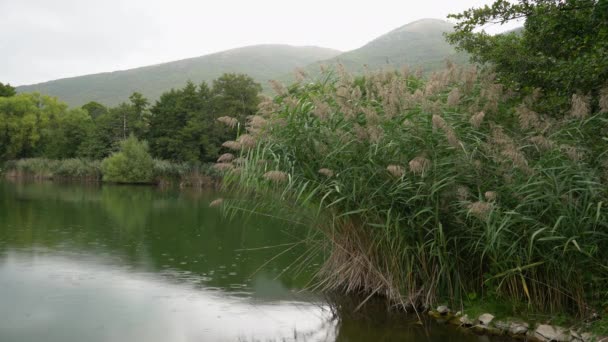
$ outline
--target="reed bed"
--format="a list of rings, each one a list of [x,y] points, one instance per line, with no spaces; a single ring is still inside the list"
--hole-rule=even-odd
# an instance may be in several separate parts
[[[310,83],[300,82],[287,88],[274,84],[280,94],[261,103],[258,115],[243,123],[239,138],[225,145],[235,156],[221,160],[226,187],[240,190],[240,199],[223,201],[222,206],[234,210],[247,207],[256,212],[282,216],[292,223],[312,227],[317,244],[313,251],[325,254],[325,263],[320,272],[318,286],[324,289],[385,296],[405,309],[427,307],[441,301],[458,302],[464,298],[486,296],[527,303],[531,307],[550,311],[567,310],[584,315],[608,301],[608,148],[605,100],[573,95],[572,106],[560,113],[545,112],[535,104],[539,91],[528,97],[502,88],[491,74],[450,66],[424,80],[406,70],[371,73],[356,77],[339,68]]]

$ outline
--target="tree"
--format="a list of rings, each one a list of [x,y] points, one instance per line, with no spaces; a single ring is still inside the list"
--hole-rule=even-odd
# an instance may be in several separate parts
[[[244,121],[246,117],[256,113],[259,102],[259,94],[262,90],[261,84],[257,83],[250,77],[244,74],[227,73],[213,81],[212,95],[213,99],[213,109],[216,117],[227,115],[235,117],[240,121]]]
[[[100,116],[107,113],[108,111],[107,107],[97,102],[93,101],[91,101],[81,107],[83,109],[88,112],[92,119],[94,120],[98,118]]]
[[[0,97],[10,97],[16,95],[16,91],[14,87],[13,87],[9,84],[4,84],[0,82]]]
[[[520,0],[514,3],[506,0],[497,0],[490,6],[470,9],[459,14],[453,14],[448,16],[458,21],[454,32],[447,35],[447,39],[459,49],[470,53],[474,62],[490,64],[494,67],[500,81],[511,87],[527,90],[541,87],[548,97],[565,101],[574,93],[578,92],[595,95],[605,85],[608,78],[608,0]],[[490,23],[503,23],[523,17],[525,21],[523,32],[498,35],[491,35],[476,30]]]
[[[57,159],[72,158],[82,155],[88,138],[89,138],[94,127],[93,121],[87,112],[81,109],[71,109],[62,114],[50,123],[45,134],[44,144],[42,152],[45,157]]]
[[[177,161],[184,161],[195,163],[202,161],[208,161],[217,156],[217,149],[210,145],[209,135],[213,133],[213,116],[211,112],[211,92],[207,84],[203,83],[198,87],[189,81],[183,89],[171,91],[163,94],[160,99],[151,110],[149,137],[154,155],[159,158]]]
[[[101,166],[104,181],[122,183],[150,183],[153,179],[153,173],[154,161],[148,151],[148,144],[144,141],[140,141],[132,134],[126,139],[120,142],[120,151],[114,153],[109,157],[103,160]]]
[[[47,142],[51,131],[56,122],[66,115],[67,109],[67,105],[54,98],[35,93],[31,94],[20,94],[9,97],[0,97],[0,160],[34,157],[41,155]]]

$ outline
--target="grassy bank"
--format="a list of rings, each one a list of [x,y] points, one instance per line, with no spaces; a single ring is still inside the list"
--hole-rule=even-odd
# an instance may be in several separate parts
[[[427,307],[446,301],[456,306],[471,298],[517,302],[545,312],[565,311],[585,317],[607,306],[608,256],[608,150],[606,109],[594,98],[574,95],[568,108],[550,109],[538,100],[538,91],[526,95],[503,89],[490,74],[480,74],[474,69],[462,70],[453,66],[424,80],[408,72],[387,72],[354,77],[341,70],[316,82],[277,89],[280,95],[261,104],[260,114],[251,118],[246,128],[236,140],[224,144],[241,155],[217,165],[226,172],[226,186],[241,189],[242,199],[228,202],[230,208],[248,207],[267,214],[287,213],[291,210],[317,213],[308,220],[324,237],[314,250],[327,256],[319,277],[321,288],[385,296],[403,307]]]
[[[13,179],[23,179],[69,181],[101,182],[104,176],[101,161],[81,159],[71,159],[55,160],[43,158],[30,158],[7,161],[4,165],[3,170],[4,176]],[[210,165],[194,166],[183,163],[174,163],[163,160],[153,160],[152,178],[147,184],[156,184],[160,186],[201,187],[215,186],[219,180],[219,173]]]

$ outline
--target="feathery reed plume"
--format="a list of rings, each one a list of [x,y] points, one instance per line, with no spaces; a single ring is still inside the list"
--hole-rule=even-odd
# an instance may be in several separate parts
[[[555,145],[552,141],[541,135],[537,135],[537,136],[530,137],[529,140],[534,144],[541,150],[549,150],[554,149]]]
[[[232,150],[237,151],[241,149],[242,147],[240,143],[235,141],[227,141],[223,143],[222,146]]]
[[[475,84],[475,82],[477,78],[477,69],[476,67],[472,67],[465,71],[464,76],[464,83],[463,88],[466,93],[468,93],[472,91]]]
[[[607,86],[600,90],[600,94],[599,101],[600,112],[604,113],[608,113],[608,86]]]
[[[453,88],[448,95],[447,100],[447,105],[451,107],[453,107],[457,106],[460,102],[461,94],[459,88]]]
[[[402,177],[405,173],[405,171],[404,167],[399,165],[395,165],[391,164],[392,165],[388,165],[386,169],[391,175],[398,178]]]
[[[589,104],[590,100],[590,96],[585,96],[577,94],[572,94],[570,115],[575,118],[582,119],[586,118],[589,114],[590,110],[590,106]]]
[[[223,203],[224,202],[223,198],[219,198],[214,200],[209,204],[210,209],[211,208],[215,208],[220,207]]]
[[[560,148],[567,157],[571,160],[575,162],[581,161],[584,157],[584,153],[578,150],[576,147],[564,144],[560,145]]]
[[[465,186],[459,186],[456,191],[457,198],[461,201],[465,201],[469,198],[471,194],[469,188]]]
[[[280,82],[276,80],[270,80],[269,82],[273,90],[277,95],[282,96],[287,94],[287,90],[284,85]]]
[[[334,171],[330,169],[326,168],[322,168],[318,170],[318,173],[327,177],[330,178],[334,176]]]
[[[491,133],[490,143],[496,151],[498,155],[498,159],[503,162],[506,160],[499,157],[503,157],[521,170],[527,173],[531,173],[533,171],[528,167],[528,163],[524,155],[517,147],[512,139],[504,133],[503,129],[499,126],[495,126]]]
[[[486,202],[478,201],[469,204],[468,207],[469,214],[479,219],[484,220],[488,217],[493,208],[493,204]]]
[[[496,201],[497,197],[497,193],[494,191],[486,191],[484,194],[485,199],[489,202],[493,202]]]
[[[218,158],[217,162],[220,163],[227,163],[231,162],[234,158],[234,155],[230,153],[224,153]]]
[[[213,165],[214,169],[218,170],[219,171],[227,171],[232,169],[233,167],[234,166],[230,163],[217,163]]]
[[[408,163],[410,171],[415,174],[422,175],[423,175],[429,170],[431,165],[431,161],[426,158],[422,156],[418,156],[413,159]]]
[[[253,127],[254,128],[262,128],[266,126],[267,122],[268,121],[261,116],[257,115],[254,115],[249,117],[249,126]]]
[[[380,117],[379,117],[377,112],[374,108],[370,107],[363,107],[362,110],[364,114],[366,119],[366,123],[368,126],[377,125],[380,121]]]
[[[270,171],[266,172],[263,176],[265,179],[275,183],[280,183],[285,182],[288,178],[288,174],[282,171],[281,171],[273,170],[275,171]]]
[[[358,124],[355,124],[353,127],[353,131],[360,142],[361,141],[366,141],[369,139],[369,135],[367,129],[364,127]],[[349,140],[345,141],[346,142]]]
[[[480,127],[482,123],[485,116],[485,112],[483,111],[481,111],[471,117],[469,121],[469,122],[473,127],[478,128]]]
[[[224,116],[217,118],[217,122],[218,121],[226,125],[231,128],[233,128],[238,124],[238,120],[236,118],[227,116]]]
[[[278,110],[280,107],[272,98],[264,95],[263,96],[262,94],[260,103],[258,106],[258,113],[262,116],[268,117],[269,116]]]
[[[301,68],[296,68],[294,71],[294,73],[296,80],[298,83],[302,82],[306,79],[307,75],[307,73]]]
[[[432,117],[432,123],[435,128],[441,129],[444,133],[450,145],[455,148],[460,148],[461,144],[455,133],[451,127],[441,116],[434,114]]]
[[[369,140],[373,143],[379,143],[382,139],[384,137],[384,133],[383,129],[379,126],[371,126],[367,127],[367,134],[369,138]]]
[[[325,102],[324,102],[319,99],[315,98],[313,101],[314,106],[313,113],[315,116],[321,120],[325,120],[328,118],[331,111],[331,107]]]
[[[422,102],[424,98],[424,93],[421,89],[417,89],[414,93],[411,99],[414,103],[414,104],[418,103],[418,104]]]
[[[410,69],[408,65],[403,65],[401,68],[401,76],[405,79],[407,79],[410,75]]]
[[[522,104],[516,108],[516,112],[518,116],[520,127],[524,129],[537,128],[541,128],[541,120],[539,114],[531,110],[530,110],[526,105]]]
[[[252,135],[248,134],[243,134],[238,138],[238,142],[241,146],[241,148],[244,148],[249,149],[255,147],[256,143],[256,141],[254,137]]]

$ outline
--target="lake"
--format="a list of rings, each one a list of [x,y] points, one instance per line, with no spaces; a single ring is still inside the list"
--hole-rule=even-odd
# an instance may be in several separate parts
[[[299,243],[306,232],[300,227],[271,218],[251,216],[228,219],[208,204],[219,196],[211,192],[163,190],[154,187],[41,183],[17,183],[0,181],[0,342],[139,341],[153,342],[230,341],[452,341],[456,342],[489,341],[489,338],[462,334],[453,328],[430,322],[420,325],[415,315],[392,314],[371,304],[357,312],[350,312],[321,294],[310,290],[314,272],[322,261],[321,257],[311,257],[305,266],[300,261],[310,248]]]

